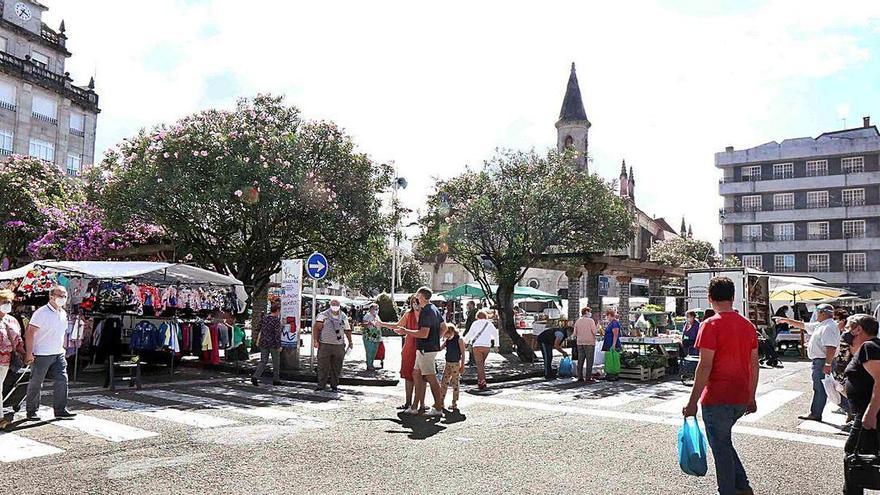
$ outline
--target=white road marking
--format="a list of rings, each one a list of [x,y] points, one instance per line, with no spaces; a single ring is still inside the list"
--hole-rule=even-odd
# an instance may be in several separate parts
[[[56,454],[65,452],[63,450],[52,446],[11,433],[0,433],[0,462],[8,463],[23,460],[50,455]]]
[[[143,390],[138,393],[167,400],[175,401],[207,408],[230,411],[239,414],[256,417],[264,419],[285,421],[290,420],[313,420],[318,421],[314,418],[307,418],[295,412],[272,407],[251,407],[220,400],[164,390]]]
[[[666,414],[676,414],[681,415],[681,411],[687,404],[690,394],[688,393],[676,393],[672,398],[654,406],[648,408],[649,411],[665,413]]]
[[[490,397],[482,398],[483,402],[501,406],[513,407],[562,413],[567,413],[618,420],[677,426],[682,425],[682,419],[635,413],[549,404],[533,403],[523,401]],[[795,442],[841,448],[845,445],[845,440],[832,439],[802,434],[771,430],[747,426],[737,425],[732,432],[767,438],[771,438]]]
[[[154,418],[197,428],[211,428],[239,423],[231,419],[216,417],[204,414],[167,407],[132,401],[111,397],[96,395],[94,396],[78,396],[75,400],[110,409],[127,411]]]
[[[205,393],[269,402],[277,405],[296,406],[318,410],[331,410],[340,408],[340,404],[311,402],[306,400],[300,400],[287,397],[282,397],[268,394],[254,393],[249,393],[237,389],[221,387],[200,387],[195,389]]]
[[[840,408],[837,405],[827,404],[822,415],[823,422],[809,421],[804,421],[798,425],[798,429],[834,434],[845,434],[841,428],[846,424],[846,415],[835,412]]]
[[[52,425],[67,429],[78,431],[113,442],[122,442],[159,436],[157,433],[83,414],[79,414],[75,417],[70,419],[52,421]],[[40,407],[38,414],[43,421],[54,420],[54,413],[50,407]]]
[[[772,413],[787,403],[802,395],[802,392],[781,389],[777,389],[758,396],[756,399],[757,405],[757,412],[745,416],[741,421],[752,423],[756,422]]]

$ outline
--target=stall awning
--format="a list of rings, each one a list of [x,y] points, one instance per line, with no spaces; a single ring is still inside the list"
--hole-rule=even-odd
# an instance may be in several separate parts
[[[779,286],[772,290],[770,294],[770,300],[777,302],[796,302],[815,301],[834,298],[839,298],[850,294],[847,290],[830,287],[825,287],[802,283],[791,283]]]
[[[478,283],[474,282],[465,284],[440,294],[447,300],[455,300],[465,298],[471,298],[478,299],[486,297],[485,292]],[[514,291],[514,300],[518,300],[530,298],[536,300],[546,301],[550,300],[555,301],[561,301],[561,297],[526,286],[517,286]],[[490,290],[494,293],[498,290],[498,285],[491,285]]]
[[[236,278],[190,265],[177,263],[104,261],[55,261],[45,260],[35,262],[20,268],[0,273],[0,280],[12,280],[22,278],[32,269],[44,269],[69,276],[75,276],[103,280],[135,280],[160,285],[173,285],[177,284],[193,286],[205,285],[234,288],[237,298],[243,303],[247,298],[243,283]]]

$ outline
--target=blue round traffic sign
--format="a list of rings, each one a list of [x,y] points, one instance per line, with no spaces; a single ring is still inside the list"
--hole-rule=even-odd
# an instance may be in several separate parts
[[[325,256],[319,252],[315,252],[309,256],[306,262],[306,270],[309,277],[318,280],[325,278],[329,270],[329,264]]]

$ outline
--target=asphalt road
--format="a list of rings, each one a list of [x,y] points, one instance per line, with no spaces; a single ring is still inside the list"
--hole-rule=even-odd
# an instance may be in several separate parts
[[[393,409],[402,402],[403,388],[347,387],[339,394],[314,392],[305,383],[255,389],[238,378],[222,378],[151,385],[139,392],[128,390],[112,393],[92,388],[78,389],[71,395],[71,407],[82,414],[77,420],[19,424],[16,432],[0,435],[0,465],[5,485],[18,493],[266,493],[283,491],[301,493],[493,493],[714,494],[714,475],[700,478],[685,476],[677,465],[676,438],[685,388],[676,382],[650,383],[619,382],[580,386],[568,381],[527,381],[499,387],[496,395],[481,397],[462,391],[461,414],[448,414],[441,420],[402,416]],[[842,419],[828,412],[826,424],[806,424],[795,417],[806,411],[810,400],[808,363],[786,363],[786,369],[763,372],[758,414],[735,433],[735,441],[757,494],[814,495],[839,493],[842,480],[842,444],[845,436],[832,424]]]

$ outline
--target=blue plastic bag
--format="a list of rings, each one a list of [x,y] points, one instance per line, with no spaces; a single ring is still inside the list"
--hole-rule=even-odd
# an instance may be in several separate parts
[[[705,476],[708,470],[707,463],[707,457],[706,440],[701,430],[695,417],[687,417],[684,422],[678,433],[678,443],[679,463],[682,470],[685,474],[696,476]]]
[[[570,357],[566,356],[561,359],[559,364],[558,375],[560,377],[573,377],[573,368],[572,361]]]

